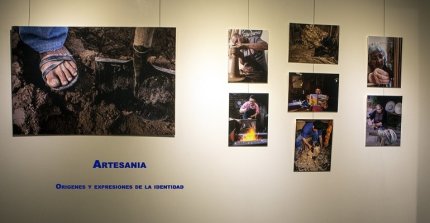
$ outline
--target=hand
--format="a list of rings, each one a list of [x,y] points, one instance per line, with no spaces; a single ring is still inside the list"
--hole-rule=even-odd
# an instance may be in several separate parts
[[[248,44],[244,43],[236,42],[238,43],[235,43],[233,47],[240,49],[248,49],[248,47],[249,49]]]
[[[246,65],[241,69],[245,74],[249,74],[254,72],[254,68],[250,66]]]
[[[390,80],[388,72],[385,71],[379,68],[376,68],[373,72],[369,74],[368,79],[369,82],[376,84],[388,84]]]

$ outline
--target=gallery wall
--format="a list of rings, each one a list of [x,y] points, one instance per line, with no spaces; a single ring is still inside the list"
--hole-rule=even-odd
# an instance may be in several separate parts
[[[335,0],[296,0],[254,0],[228,1],[169,0],[101,1],[8,0],[1,3],[0,21],[1,25],[0,36],[1,53],[0,98],[4,105],[0,107],[0,222],[304,222],[357,222],[429,222],[429,153],[428,128],[429,124],[427,87],[430,82],[426,67],[429,49],[428,36],[428,4],[422,1],[392,0],[339,1]],[[9,30],[12,25],[56,26],[145,26],[176,27],[176,116],[175,137],[89,136],[43,136],[13,137]],[[227,79],[227,29],[249,28],[269,31],[268,71],[268,84],[228,84]],[[229,93],[269,93],[269,141],[267,147],[228,147],[227,142]],[[339,65],[320,65],[288,63],[288,23],[308,23],[340,25]],[[289,113],[288,108],[288,72],[339,73],[339,107],[337,113]],[[334,119],[331,172],[293,173],[295,128],[295,119],[313,119]],[[392,95],[403,96],[401,147],[365,147],[366,95]],[[367,35],[403,37],[402,89],[366,88],[367,60]],[[184,190],[79,191],[55,189],[57,183],[68,184],[183,184]],[[92,164],[96,159],[108,161],[144,161],[149,167],[143,170],[105,169],[93,169]]]
[[[430,157],[430,140],[426,140],[426,137],[430,123],[428,112],[430,108],[430,103],[421,103],[427,99],[426,95],[428,91],[428,86],[430,82],[430,75],[428,75],[427,56],[430,49],[430,42],[429,40],[430,32],[428,28],[428,22],[430,18],[430,14],[426,12],[429,8],[429,1],[421,1],[419,5],[421,10],[419,14],[419,40],[420,45],[419,54],[419,71],[421,75],[419,77],[419,96],[418,115],[419,119],[418,138],[419,145],[418,146],[418,189],[417,193],[418,197],[418,209],[417,222],[426,222],[430,221],[430,211],[429,213],[430,205],[430,162],[428,162],[428,157]]]

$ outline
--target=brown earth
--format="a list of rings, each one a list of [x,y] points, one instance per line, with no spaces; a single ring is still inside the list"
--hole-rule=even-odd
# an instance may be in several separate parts
[[[301,153],[300,154],[298,158],[294,163],[294,167],[295,171],[302,172],[313,172],[326,171],[330,171],[331,167],[331,153],[330,148],[322,148],[321,150],[317,152],[317,151],[312,152],[310,149],[306,149]]]

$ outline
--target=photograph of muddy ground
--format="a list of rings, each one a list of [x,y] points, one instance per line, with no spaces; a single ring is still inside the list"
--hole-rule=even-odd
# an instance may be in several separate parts
[[[294,171],[297,172],[319,172],[330,171],[331,167],[332,138],[333,132],[333,120],[315,119],[296,119],[296,126],[295,142]]]
[[[76,62],[78,70],[78,78],[76,83],[70,88],[63,90],[53,90],[44,83],[39,66],[40,58],[38,53],[21,41],[17,26],[11,28],[11,71],[13,132],[14,136],[35,135],[122,135],[145,136],[175,136],[175,54],[176,28],[127,28],[70,27],[64,46],[69,50]],[[146,38],[152,37],[152,41],[146,40],[149,50],[138,54],[139,47],[133,46],[138,38],[135,32],[141,33],[143,29],[146,33]]]
[[[290,23],[289,52],[289,62],[323,64],[338,64],[339,44],[339,26],[333,25],[326,25],[304,24]]]
[[[372,147],[393,146],[400,146],[401,142],[401,131],[402,109],[402,96],[382,96],[368,95],[367,100],[366,123],[366,146]]]
[[[267,83],[268,79],[268,30],[235,29],[229,29],[228,34],[228,83]]]
[[[339,79],[339,74],[319,73],[296,73],[290,72],[289,75],[288,112],[337,112],[338,110]]]
[[[229,146],[268,146],[268,140],[268,93],[230,93],[229,98],[229,120],[228,143]]]

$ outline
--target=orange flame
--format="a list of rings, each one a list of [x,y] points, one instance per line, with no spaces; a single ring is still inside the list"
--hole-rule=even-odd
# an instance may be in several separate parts
[[[253,141],[257,140],[257,136],[256,132],[254,128],[249,128],[249,129],[246,134],[242,136],[241,141]]]

